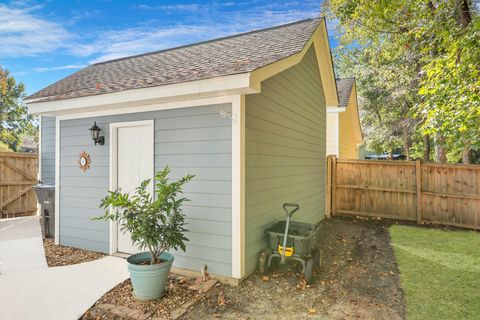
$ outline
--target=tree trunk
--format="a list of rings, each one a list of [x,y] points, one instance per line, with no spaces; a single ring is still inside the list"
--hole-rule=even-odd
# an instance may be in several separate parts
[[[435,161],[439,163],[446,163],[447,161],[446,151],[444,145],[444,137],[441,135],[437,133],[435,136],[434,140],[435,152]]]
[[[460,26],[465,27],[469,25],[471,21],[471,15],[469,5],[469,0],[457,0],[456,3],[457,10],[458,12],[458,16],[457,20]]]
[[[462,154],[462,163],[465,164],[471,164],[472,162],[472,149],[468,148],[465,148]]]
[[[424,142],[424,150],[423,159],[425,162],[429,162],[430,160],[430,154],[431,150],[430,137],[427,133],[423,138]]]

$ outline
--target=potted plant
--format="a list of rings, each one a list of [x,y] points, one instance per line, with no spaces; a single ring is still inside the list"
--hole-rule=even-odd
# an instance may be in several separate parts
[[[183,193],[183,186],[192,179],[194,175],[188,175],[177,181],[172,182],[167,178],[170,171],[168,166],[156,173],[154,178],[155,190],[154,197],[146,190],[152,179],[144,180],[140,186],[135,189],[135,193],[131,195],[117,191],[110,191],[102,201],[100,207],[105,210],[104,214],[96,219],[117,221],[121,232],[130,232],[133,244],[141,250],[149,250],[130,256],[127,260],[135,297],[140,300],[146,300],[157,299],[163,295],[174,257],[166,251],[173,249],[179,249],[186,250],[185,241],[189,241],[185,236],[185,216],[182,211],[182,205],[187,199],[179,196]]]

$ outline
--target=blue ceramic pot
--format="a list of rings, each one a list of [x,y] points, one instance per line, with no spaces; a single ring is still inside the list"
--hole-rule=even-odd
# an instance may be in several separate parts
[[[150,261],[151,257],[150,252],[142,252],[130,256],[127,260],[132,284],[135,297],[139,300],[143,301],[157,299],[163,296],[170,271],[174,259],[173,255],[166,252],[162,253],[159,258],[164,262],[155,265],[145,264],[138,264],[144,261]]]

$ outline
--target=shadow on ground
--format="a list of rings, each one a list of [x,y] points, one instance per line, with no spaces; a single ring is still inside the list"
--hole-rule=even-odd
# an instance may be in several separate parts
[[[322,261],[313,284],[307,288],[301,279],[300,267],[293,264],[282,266],[275,266],[267,278],[257,273],[253,274],[238,287],[218,286],[213,289],[181,319],[305,319],[406,319],[405,302],[399,279],[399,273],[391,245],[388,229],[391,222],[380,220],[345,219],[323,220],[322,225],[322,233],[319,245],[322,251]]]

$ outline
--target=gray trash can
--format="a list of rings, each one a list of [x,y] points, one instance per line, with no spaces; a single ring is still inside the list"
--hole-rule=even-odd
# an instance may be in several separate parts
[[[54,184],[45,183],[41,183],[33,187],[37,195],[38,202],[41,208],[41,220],[43,237],[50,238],[54,238],[55,228],[55,188]]]

